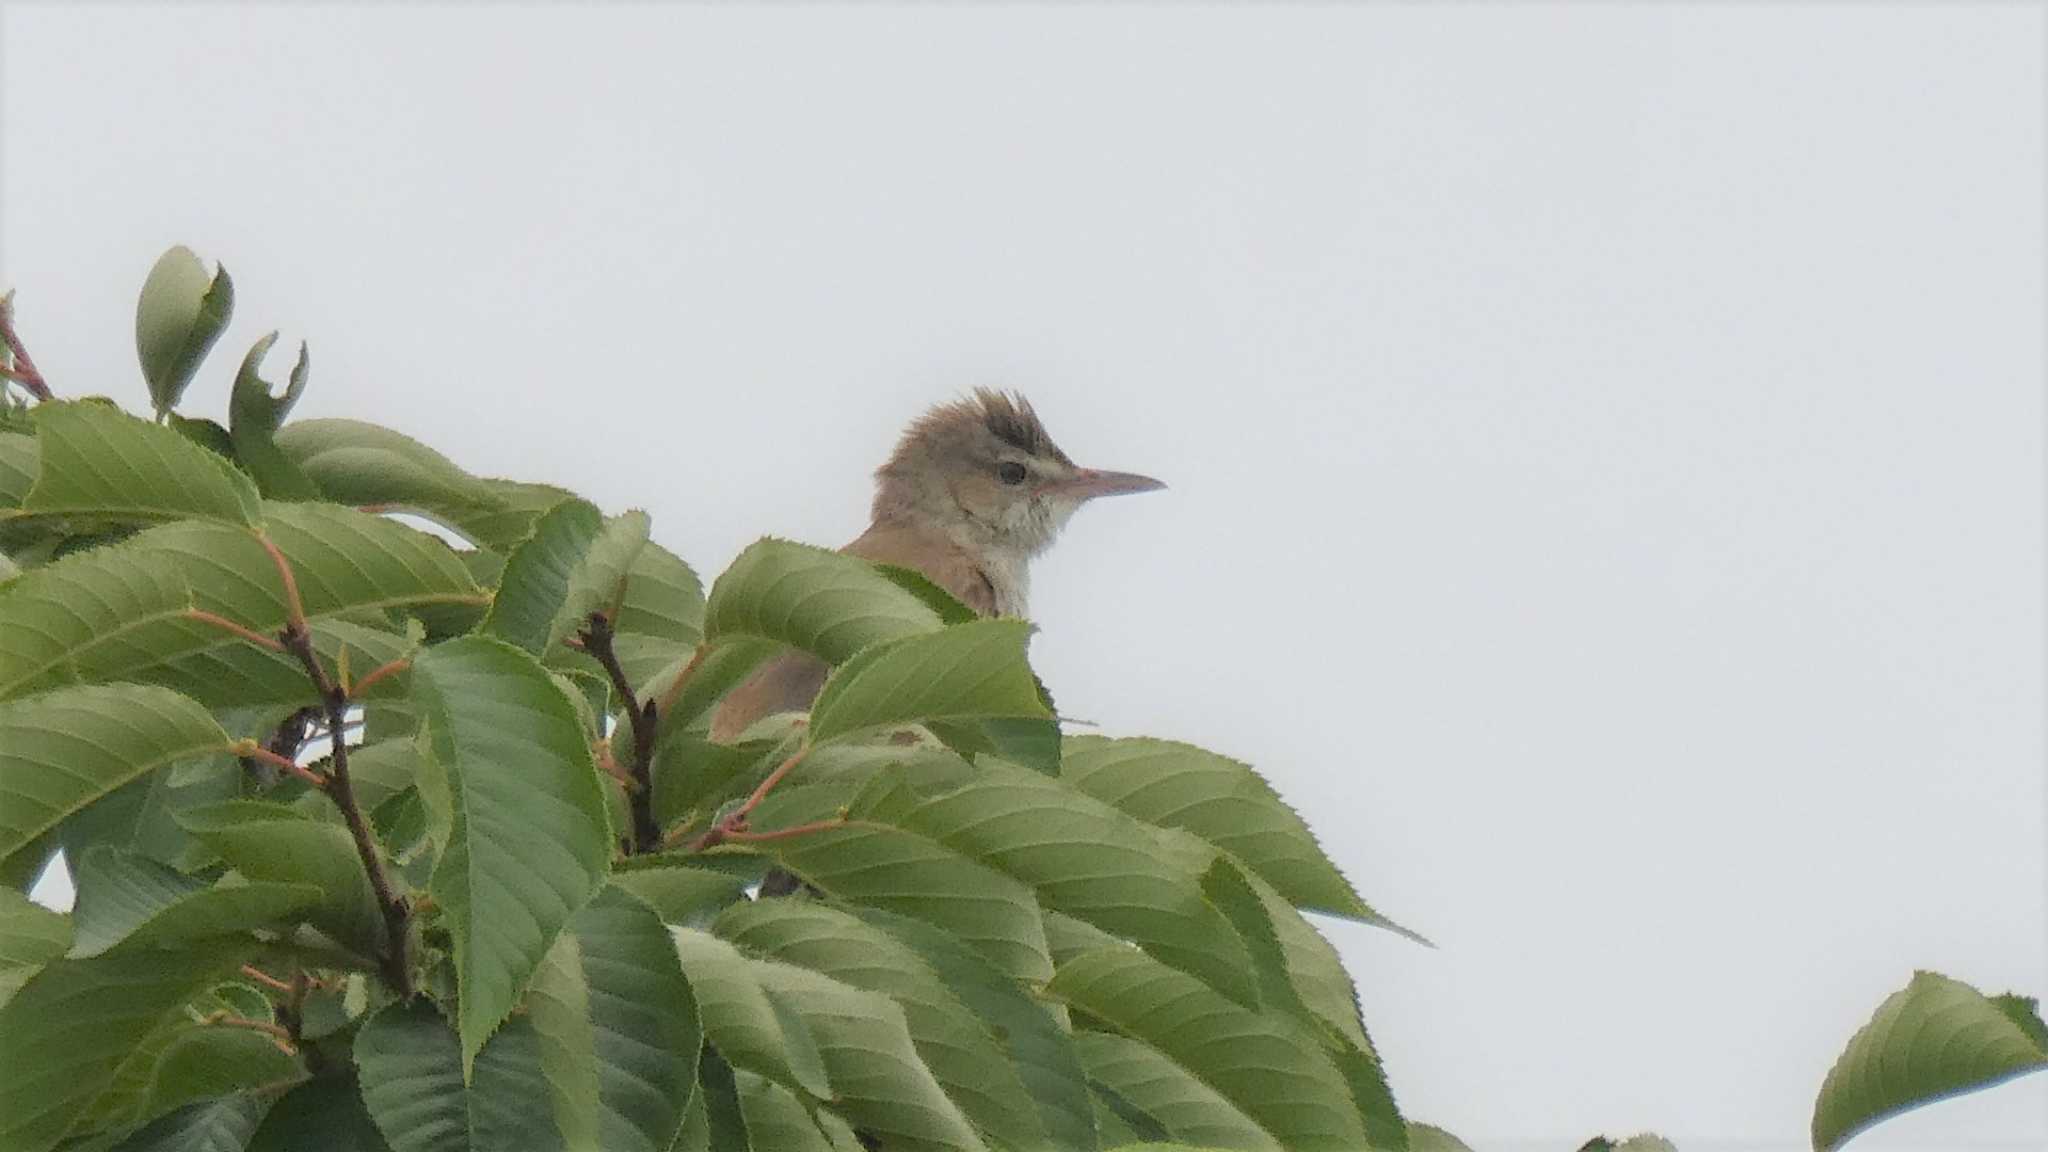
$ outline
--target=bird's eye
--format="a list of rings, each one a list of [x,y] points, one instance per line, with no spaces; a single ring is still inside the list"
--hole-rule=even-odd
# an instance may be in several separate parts
[[[1007,485],[1015,485],[1020,484],[1026,479],[1027,471],[1024,465],[1015,461],[1005,461],[1000,464],[997,470],[998,478]]]

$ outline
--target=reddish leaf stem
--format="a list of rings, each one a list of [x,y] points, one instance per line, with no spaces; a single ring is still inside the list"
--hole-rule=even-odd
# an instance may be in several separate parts
[[[291,1033],[286,1027],[271,1021],[264,1021],[234,1015],[223,1010],[210,1013],[201,1022],[210,1026],[231,1027],[260,1032],[270,1036],[280,1049],[289,1054],[296,1054],[297,1048]]]
[[[14,327],[11,294],[0,298],[0,340],[4,342],[11,359],[11,367],[0,368],[0,375],[21,385],[39,401],[53,400],[53,393],[24,346]]]
[[[410,657],[400,657],[376,668],[354,684],[349,692],[356,698],[362,697],[372,685],[383,679],[409,668],[411,662]]]
[[[285,648],[277,639],[255,631],[224,617],[202,609],[192,608],[184,613],[185,618],[226,631],[244,640],[276,652],[283,653]]]
[[[232,751],[236,756],[261,762],[298,777],[313,787],[324,790],[328,787],[329,778],[313,771],[291,758],[282,755],[251,740],[237,742]]]
[[[726,833],[723,838],[724,842],[737,843],[761,843],[791,838],[837,827],[844,826],[847,822],[843,816],[768,831],[756,832],[743,829]]]
[[[741,806],[692,842],[689,851],[698,852],[728,841],[737,841],[744,836],[757,840],[766,837],[775,837],[777,833],[751,833],[747,826],[748,818],[753,811],[772,791],[807,755],[810,749],[808,745],[786,759],[758,785]]]

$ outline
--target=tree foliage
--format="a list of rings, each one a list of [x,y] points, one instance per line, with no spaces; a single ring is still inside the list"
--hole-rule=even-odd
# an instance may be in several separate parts
[[[402,432],[350,419],[287,420],[311,376],[303,344],[281,392],[261,374],[276,334],[256,340],[233,377],[227,426],[177,410],[233,312],[232,280],[176,247],[149,274],[137,308],[136,341],[151,419],[101,399],[55,400],[0,303],[0,377],[38,402],[0,405],[0,1149],[16,1150],[814,1150],[1371,1149],[1422,1152],[1468,1147],[1444,1130],[1404,1120],[1338,955],[1307,914],[1348,919],[1418,938],[1367,905],[1296,812],[1247,764],[1169,740],[1062,736],[1050,693],[1029,668],[1027,623],[981,619],[918,574],[772,538],[746,549],[707,589],[637,509],[612,515],[555,486],[476,476]],[[1817,1100],[1812,1141],[1823,1152],[1896,1111],[2048,1066],[2048,1034],[2032,1004],[1921,972],[1851,1042]],[[729,744],[707,736],[715,703],[781,648],[803,649],[833,667],[809,714],[765,721]],[[56,913],[22,894],[60,851],[76,879],[75,909]],[[803,882],[793,896],[755,894],[771,867]],[[1649,1134],[1586,1148],[1670,1149]]]
[[[401,432],[351,420],[287,421],[311,374],[303,346],[282,390],[261,375],[275,335],[258,340],[235,374],[226,426],[178,410],[233,309],[229,276],[174,248],[146,280],[135,334],[151,418],[90,398],[7,408],[0,440],[0,853],[10,885],[0,891],[0,1147],[454,1149],[1096,1149],[1147,1142],[1263,1148],[1406,1149],[1409,1137],[1342,966],[1305,911],[1382,924],[1295,814],[1249,766],[1181,744],[1060,737],[1050,697],[1028,664],[1029,625],[975,616],[918,576],[780,540],[758,542],[706,588],[638,510],[611,515],[559,488],[475,476]],[[728,746],[707,739],[712,705],[783,646],[815,653],[834,667],[812,710]],[[60,849],[77,879],[73,912],[43,910],[20,893]],[[772,865],[805,882],[799,895],[755,898],[752,884]]]

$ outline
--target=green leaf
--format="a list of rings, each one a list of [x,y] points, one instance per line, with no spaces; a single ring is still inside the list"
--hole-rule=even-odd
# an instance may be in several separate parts
[[[1988,998],[1969,985],[1929,971],[1916,971],[1907,987],[1887,998],[1848,1044],[1827,1077],[1816,1100],[1811,1132],[1815,1150],[1831,1152],[1862,1130],[1893,1115],[1957,1094],[1979,1090],[2048,1066],[2048,1044],[2043,1044],[2044,1026],[2032,1002],[2015,997]]]
[[[479,630],[542,656],[557,639],[557,623],[563,619],[569,589],[580,563],[590,551],[604,528],[604,518],[594,506],[582,500],[564,500],[535,521],[532,534],[509,554],[496,594]]]
[[[122,1064],[111,1087],[98,1099],[77,1127],[117,1131],[150,1121],[200,1100],[240,1092],[277,1093],[305,1079],[306,1071],[299,1059],[280,1050],[270,1037],[249,1030],[199,1025],[183,1015],[150,1034]],[[242,1013],[265,1019],[270,1013],[265,1002],[256,1015],[246,1007]]]
[[[528,1002],[529,1015],[541,1043],[541,1060],[556,1098],[555,1112],[570,1143],[619,1150],[666,1152],[679,1131],[687,1098],[697,1078],[697,1059],[703,1039],[694,1002],[669,933],[651,908],[623,890],[608,887],[578,912],[550,950],[535,979]]]
[[[83,960],[58,960],[40,971],[0,1008],[0,1036],[6,1036],[10,1074],[0,1078],[0,1146],[15,1152],[37,1152],[54,1147],[78,1117],[112,1082],[117,1070],[142,1040],[183,1010],[184,1003],[203,991],[239,960],[238,945],[215,943],[184,951],[125,950]]]
[[[0,510],[18,509],[33,486],[40,469],[40,450],[35,436],[11,432],[0,432]],[[6,519],[0,516],[0,524]]]
[[[1281,1143],[1238,1107],[1198,1077],[1147,1045],[1120,1035],[1085,1031],[1075,1036],[1075,1045],[1091,1079],[1107,1087],[1125,1104],[1162,1129],[1165,1136],[1198,1147],[1279,1151]]]
[[[352,1067],[339,1074],[323,1075],[300,1084],[275,1102],[249,1144],[247,1152],[390,1152],[368,1115]]]
[[[1051,719],[1051,713],[1041,701],[1025,656],[1031,625],[1019,620],[985,620],[950,626],[934,634],[907,637],[871,646],[833,671],[813,704],[809,730],[812,743],[822,744],[887,727],[930,720],[969,722],[997,719]]]
[[[797,1010],[816,1039],[834,1092],[833,1109],[855,1127],[872,1133],[887,1148],[913,1150],[982,1150],[986,1147],[971,1124],[940,1087],[913,1044],[901,1009],[884,996],[860,990],[812,971],[772,962],[756,961],[751,965],[769,996]]]
[[[734,1067],[751,1070],[820,1100],[833,1094],[820,1053],[806,1021],[789,1006],[774,1003],[763,989],[758,972],[729,942],[695,929],[672,928],[670,938],[693,991],[707,1041]]]
[[[1186,830],[1231,853],[1298,907],[1371,922],[1378,919],[1323,851],[1303,820],[1249,766],[1189,745],[1154,739],[1108,739],[1094,735],[1066,739],[1060,775],[1068,784],[1150,824]]]
[[[614,647],[628,680],[644,700],[654,695],[652,689],[665,671],[688,663],[702,638],[704,599],[701,585],[694,571],[674,554],[650,541],[640,548],[627,569],[624,596],[613,617]]]
[[[968,1007],[941,982],[940,974],[900,940],[843,911],[809,901],[771,900],[738,904],[718,917],[716,932],[750,952],[817,972],[856,988],[886,995],[902,1009],[912,1043],[943,1089],[979,1131],[1003,1147],[1040,1147],[1047,1138],[1033,1101],[1000,1044]]]
[[[701,734],[715,705],[780,648],[771,641],[742,636],[709,643],[701,660],[691,669],[689,656],[680,657],[652,677],[642,690],[643,697],[665,699],[678,677],[687,671],[689,675],[663,714],[662,734],[682,736]]]
[[[234,444],[229,430],[216,421],[205,418],[189,418],[172,412],[165,421],[165,425],[204,449],[232,462],[235,458]]]
[[[230,741],[214,719],[195,702],[163,689],[126,685],[70,687],[18,700],[0,701],[0,860],[12,856],[65,818],[125,784],[166,765],[226,748]]]
[[[310,687],[296,662],[186,615],[195,606],[266,634],[283,625],[286,609],[277,568],[258,540],[244,530],[184,521],[143,532],[126,543],[72,556],[27,574],[0,590],[0,698],[70,679],[82,681],[143,680],[174,686],[214,706],[310,702]],[[266,507],[266,532],[292,565],[309,616],[314,617],[316,644],[332,652],[339,637],[328,617],[451,602],[479,602],[481,597],[461,563],[441,541],[390,520],[327,505],[287,504]]]
[[[750,1152],[752,1145],[738,1098],[734,1072],[715,1047],[707,1047],[700,1065],[700,1082],[694,1098],[703,1103],[705,1147],[713,1152]],[[685,1136],[691,1126],[686,1120]]]
[[[114,1152],[243,1152],[272,1104],[271,1098],[247,1092],[197,1101],[162,1116],[117,1144]]]
[[[1475,1152],[1472,1148],[1444,1129],[1429,1124],[1409,1123],[1408,1128],[1409,1152]]]
[[[648,543],[650,520],[645,512],[634,510],[605,520],[587,549],[571,569],[564,596],[547,631],[547,648],[552,651],[577,632],[593,613],[603,612],[609,619],[617,616],[627,596],[629,572]]]
[[[980,618],[978,613],[915,569],[879,562],[872,564],[878,573],[917,597],[933,610],[943,624],[948,625],[969,622]]]
[[[236,379],[230,401],[231,426],[235,434],[274,433],[303,393],[306,384],[309,364],[307,349],[303,341],[286,390],[281,396],[272,395],[271,386],[259,376],[261,365],[278,334],[274,331],[259,339],[245,358]]]
[[[227,324],[232,313],[234,297],[232,281],[223,265],[210,276],[199,258],[189,249],[179,245],[164,252],[149,273],[138,300],[135,329],[137,352],[155,411],[165,414],[175,407],[204,358]]]
[[[373,1121],[395,1152],[495,1152],[502,1149],[542,1152],[566,1148],[552,1111],[539,1038],[531,1022],[522,1016],[508,1021],[472,1059],[455,1033],[431,1005],[415,1002],[382,1008],[359,1032],[354,1044],[363,1100]]]
[[[242,875],[252,881],[313,886],[320,898],[306,913],[311,924],[368,957],[385,948],[385,924],[352,837],[336,819],[321,819],[289,806],[246,799],[195,809],[180,817],[180,824],[207,844]]]
[[[35,409],[40,461],[38,479],[21,504],[24,513],[88,517],[131,522],[149,522],[196,519],[245,528],[258,522],[259,502],[254,484],[219,457],[172,430],[93,402],[44,404]]]
[[[759,541],[742,552],[714,584],[706,606],[704,632],[708,640],[743,635],[763,638],[805,649],[829,663],[839,663],[857,651],[876,642],[935,631],[942,625],[939,615],[924,600],[857,558],[773,538]]]
[[[422,654],[412,666],[415,700],[428,729],[431,770],[423,763],[422,792],[451,817],[449,836],[428,884],[453,938],[465,1067],[517,1002],[539,962],[572,915],[600,889],[609,865],[610,846],[602,792],[575,707],[553,678],[528,654],[486,637],[449,641]]]
[[[610,883],[641,899],[666,923],[684,924],[713,914],[745,896],[746,881],[739,877],[716,871],[663,861],[658,857],[636,857],[617,864]]]
[[[8,888],[0,888],[0,1006],[4,1004],[39,968],[61,956],[69,948],[73,930],[69,917],[36,904],[25,895]]]
[[[1135,949],[1110,947],[1083,953],[1062,964],[1047,993],[1142,1041],[1224,1095],[1233,1105],[1287,1147],[1364,1148],[1370,1143],[1349,1083],[1308,1027],[1291,1016],[1245,1010],[1190,976],[1156,962]]]
[[[290,924],[296,913],[320,900],[320,890],[305,884],[249,883],[233,886],[215,886],[181,874],[136,852],[100,845],[90,849],[75,861],[77,908],[72,959],[100,955],[120,945],[174,947],[216,937],[248,938],[250,931]]]
[[[570,494],[549,486],[480,479],[467,473],[438,452],[394,430],[370,423],[339,419],[298,420],[279,430],[275,439],[281,451],[313,481],[326,499],[350,505],[419,514],[449,527],[482,547],[503,550],[517,544],[528,535],[535,519]]]
[[[1229,921],[1208,902],[1196,876],[1163,857],[1150,830],[1119,811],[1037,773],[988,760],[977,766],[978,778],[969,785],[925,802],[894,822],[1032,886],[1040,902],[1140,945],[1160,961],[1192,974],[1243,1005],[1260,1002],[1249,954]]]
[[[1053,973],[1037,900],[1028,886],[927,835],[881,822],[854,819],[798,836],[750,845],[817,889],[849,903],[878,908],[930,923],[957,935],[1013,979],[1028,984],[1043,983]],[[775,814],[791,802],[776,791],[774,808],[765,803],[756,812],[755,826],[764,830],[783,826]]]
[[[1052,1006],[1039,1002],[979,954],[954,937],[920,921],[871,909],[856,909],[856,916],[908,945],[936,973],[942,986],[952,992],[997,1038],[1033,1100],[1052,1147],[1082,1151],[1099,1145],[1085,1074],[1070,1033]]]
[[[321,492],[290,457],[277,447],[274,437],[283,420],[303,392],[307,381],[309,364],[307,346],[302,342],[284,394],[273,397],[271,385],[260,376],[260,365],[278,336],[274,331],[257,341],[245,358],[235,380],[230,402],[230,440],[235,458],[250,472],[265,495],[276,500],[320,500]]]
[[[737,1104],[749,1148],[767,1152],[835,1152],[835,1145],[820,1128],[818,1121],[802,1099],[776,1082],[744,1070],[734,1070],[733,1075]]]

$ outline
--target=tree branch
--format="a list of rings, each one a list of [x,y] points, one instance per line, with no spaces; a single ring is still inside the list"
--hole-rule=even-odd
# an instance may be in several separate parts
[[[267,537],[258,537],[278,569],[286,596],[288,619],[278,639],[302,664],[320,697],[327,727],[332,735],[329,770],[324,790],[340,811],[362,861],[384,921],[388,939],[381,962],[385,978],[402,1000],[411,998],[414,989],[410,967],[409,944],[410,912],[394,889],[375,836],[353,792],[348,763],[348,748],[344,735],[349,698],[323,667],[312,644],[309,626],[290,563]]]
[[[632,818],[631,854],[639,854],[659,851],[663,836],[654,816],[651,766],[657,733],[658,715],[654,701],[640,702],[616,654],[611,620],[602,612],[592,612],[578,636],[583,650],[603,665],[615,693],[624,703],[631,728],[634,748],[633,761],[627,769],[633,786],[628,789]]]

